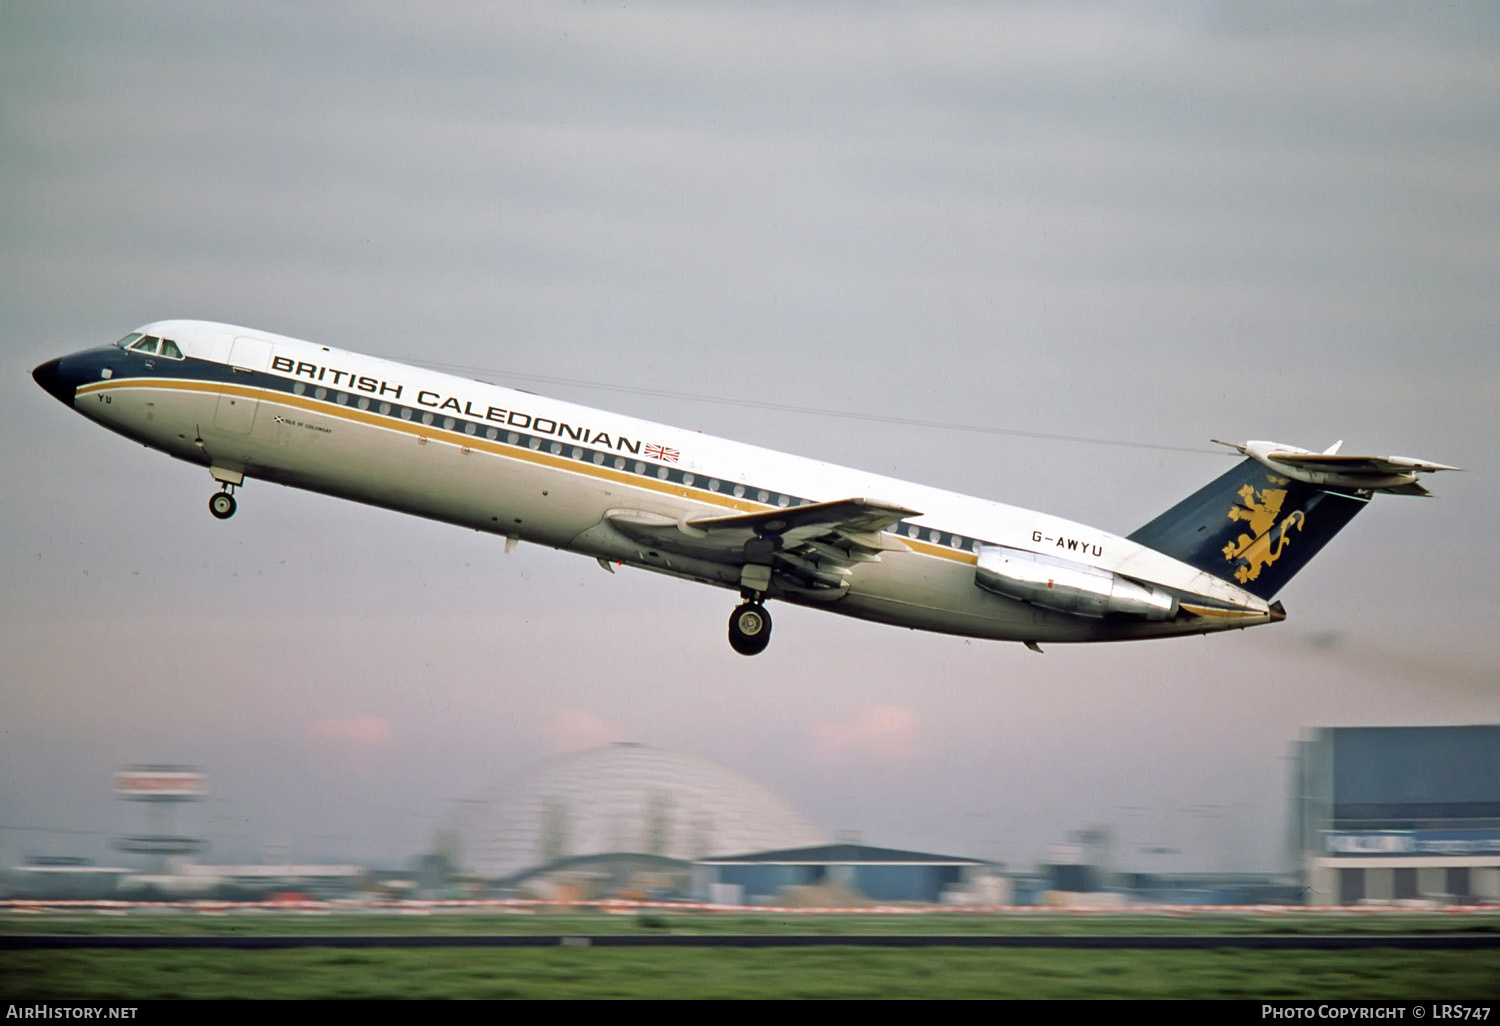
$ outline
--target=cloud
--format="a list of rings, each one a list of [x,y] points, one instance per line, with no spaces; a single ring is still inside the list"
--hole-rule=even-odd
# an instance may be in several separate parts
[[[383,749],[393,737],[391,721],[383,717],[361,715],[348,717],[327,717],[314,720],[310,725],[313,740],[319,745],[352,752],[367,752]]]
[[[815,755],[822,761],[832,763],[863,761],[890,763],[910,762],[918,756],[916,711],[906,706],[879,705],[863,709],[848,720],[817,723],[812,728]]]
[[[393,736],[393,725],[391,719],[373,715],[355,715],[343,717],[324,717],[311,720],[308,725],[312,759],[327,771],[353,774],[357,777],[365,777],[385,770]]]
[[[600,716],[589,711],[570,707],[560,707],[553,710],[545,732],[545,740],[548,750],[557,754],[591,749],[603,746],[620,739],[618,729]]]

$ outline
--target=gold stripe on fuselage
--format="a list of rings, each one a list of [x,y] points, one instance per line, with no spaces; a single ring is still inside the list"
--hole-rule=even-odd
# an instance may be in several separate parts
[[[132,388],[148,388],[191,392],[210,396],[227,395],[290,407],[315,414],[406,434],[418,438],[430,438],[503,457],[589,477],[709,504],[727,510],[746,513],[773,511],[781,507],[710,493],[700,496],[692,486],[681,485],[494,440],[346,406],[275,390],[225,383],[176,379],[131,378],[96,382],[78,388],[78,395]],[[955,562],[977,565],[976,554],[902,536],[901,541],[914,551]]]

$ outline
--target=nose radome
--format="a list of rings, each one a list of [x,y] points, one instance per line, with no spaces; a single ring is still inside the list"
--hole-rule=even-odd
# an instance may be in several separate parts
[[[65,404],[72,405],[76,389],[76,382],[65,380],[61,370],[62,358],[55,358],[36,367],[32,372],[34,380],[46,391]]]

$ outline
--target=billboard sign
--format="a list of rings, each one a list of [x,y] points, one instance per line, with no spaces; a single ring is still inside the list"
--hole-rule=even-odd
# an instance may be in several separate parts
[[[207,777],[204,773],[180,767],[132,767],[116,772],[115,777],[115,791],[118,796],[127,799],[152,800],[177,800],[200,799],[207,796]]]
[[[1390,856],[1479,855],[1500,854],[1500,830],[1414,830],[1410,831],[1364,831],[1324,832],[1324,851],[1335,856]]]

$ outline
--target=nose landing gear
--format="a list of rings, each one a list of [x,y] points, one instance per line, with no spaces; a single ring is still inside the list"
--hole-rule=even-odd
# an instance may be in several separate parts
[[[223,490],[213,495],[209,501],[209,508],[212,515],[217,518],[223,520],[233,516],[237,508],[237,503],[232,493],[232,486],[226,483]]]
[[[228,468],[218,463],[210,462],[209,471],[214,480],[220,484],[221,490],[209,499],[209,510],[216,519],[224,520],[233,516],[237,508],[237,503],[233,495],[235,488],[244,482],[244,470]],[[207,456],[207,449],[200,434],[195,443]]]
[[[758,596],[736,607],[731,617],[728,630],[731,647],[740,655],[751,656],[761,653],[768,646],[772,627],[771,617]]]

